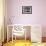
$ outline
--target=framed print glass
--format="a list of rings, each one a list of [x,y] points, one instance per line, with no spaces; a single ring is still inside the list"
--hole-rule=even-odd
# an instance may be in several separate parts
[[[32,14],[32,6],[22,6],[22,14]]]

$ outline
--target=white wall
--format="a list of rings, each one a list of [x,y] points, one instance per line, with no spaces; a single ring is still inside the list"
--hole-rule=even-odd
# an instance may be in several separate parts
[[[14,23],[14,24],[39,24],[42,25],[42,30],[43,30],[43,36],[46,36],[46,33],[45,32],[46,32],[46,0],[7,0],[7,7],[8,8],[7,11],[8,12],[7,15],[8,15],[8,17],[7,18],[8,18],[8,24],[11,24],[9,18],[8,17],[10,17],[10,19],[12,20],[12,23]],[[32,14],[22,14],[22,6],[32,6]],[[11,18],[12,18],[12,19]],[[13,20],[14,19],[14,20]]]

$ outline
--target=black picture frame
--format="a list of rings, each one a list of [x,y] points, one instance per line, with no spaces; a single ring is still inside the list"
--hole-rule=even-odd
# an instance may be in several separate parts
[[[22,6],[22,14],[32,14],[32,6]]]

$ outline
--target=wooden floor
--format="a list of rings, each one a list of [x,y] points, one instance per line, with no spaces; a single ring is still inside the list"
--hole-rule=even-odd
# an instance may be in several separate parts
[[[14,41],[16,40],[12,41],[14,42],[11,41],[7,43],[6,43],[2,46],[46,46],[46,43],[31,43],[30,41],[18,40]]]
[[[16,41],[11,42],[13,41],[11,41],[7,43],[6,43],[2,46],[31,46],[31,42],[29,41],[20,40],[16,40]]]

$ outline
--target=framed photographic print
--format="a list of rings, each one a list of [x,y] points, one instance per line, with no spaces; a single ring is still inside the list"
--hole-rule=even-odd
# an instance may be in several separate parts
[[[22,14],[32,14],[32,6],[22,6]]]

